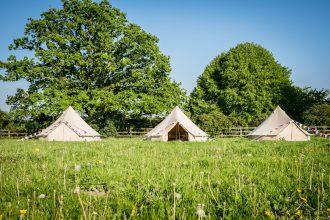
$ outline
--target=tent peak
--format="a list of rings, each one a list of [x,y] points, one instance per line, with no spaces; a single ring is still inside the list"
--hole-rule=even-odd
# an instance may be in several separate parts
[[[282,110],[283,112],[283,110],[278,104],[274,111],[278,110]]]
[[[75,111],[75,110],[71,105],[65,110]]]
[[[180,107],[178,106],[177,106],[173,109],[176,110],[180,110],[181,111]]]

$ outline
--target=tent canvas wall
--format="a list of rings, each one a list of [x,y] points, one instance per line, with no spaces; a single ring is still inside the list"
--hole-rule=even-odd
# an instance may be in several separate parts
[[[37,133],[37,138],[52,141],[52,140],[61,141],[88,141],[101,140],[101,135],[88,125],[70,105],[64,112],[55,122],[48,127],[44,129],[38,134]]]
[[[154,140],[169,141],[173,140],[190,141],[205,141],[208,139],[208,135],[203,131],[196,125],[183,113],[179,107],[175,107],[169,115],[159,124],[153,129],[146,134],[146,138],[150,140]]]
[[[298,141],[306,141],[310,140],[310,134],[302,128],[294,121],[278,106],[277,107],[268,118],[264,121],[255,129],[248,135],[250,138],[260,140],[277,140]]]

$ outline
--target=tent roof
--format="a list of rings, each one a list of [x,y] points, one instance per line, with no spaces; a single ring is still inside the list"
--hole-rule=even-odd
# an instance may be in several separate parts
[[[254,136],[261,136],[276,135],[280,133],[288,124],[293,123],[295,124],[293,120],[279,107],[281,106],[277,106],[276,108],[269,117],[260,124],[257,128],[252,131],[249,135]],[[296,126],[307,135],[309,135],[309,134],[297,125]]]
[[[46,136],[50,133],[57,127],[61,124],[63,123],[65,124],[78,135],[81,137],[90,137],[101,136],[101,135],[88,125],[79,115],[70,105],[57,120],[52,124],[46,128],[41,131],[37,136]]]
[[[168,116],[160,123],[153,129],[146,134],[147,137],[152,136],[161,136],[166,133],[177,123],[178,123],[186,130],[194,136],[208,136],[208,134],[207,134],[203,131],[188,118],[177,105]]]

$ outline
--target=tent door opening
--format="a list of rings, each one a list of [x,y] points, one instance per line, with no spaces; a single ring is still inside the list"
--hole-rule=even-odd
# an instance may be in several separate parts
[[[174,140],[188,141],[188,133],[178,122],[168,133],[168,141],[176,141]]]

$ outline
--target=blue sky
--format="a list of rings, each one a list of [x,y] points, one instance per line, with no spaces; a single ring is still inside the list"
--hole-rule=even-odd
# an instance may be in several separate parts
[[[197,78],[201,74],[208,63],[217,55],[243,42],[253,42],[259,44],[271,52],[279,63],[291,69],[292,73],[291,78],[295,85],[302,86],[309,86],[319,89],[324,88],[330,90],[330,1],[278,0],[269,1],[259,0],[246,1],[240,0],[205,0],[201,1],[187,0],[169,0],[165,1],[145,0],[134,1],[130,0],[111,0],[111,4],[127,14],[128,20],[141,26],[144,30],[157,36],[160,40],[159,45],[162,52],[171,57],[171,77],[178,82],[189,92],[195,87]],[[38,18],[41,13],[52,7],[61,8],[61,0],[13,0],[1,2],[0,13],[0,60],[5,60],[13,52],[8,50],[8,46],[14,38],[23,36],[24,29],[28,17]],[[8,83],[0,82],[0,110],[10,110],[5,103],[7,95],[14,94],[18,87],[26,88],[26,83],[22,82]],[[15,53],[19,56],[25,55],[32,56],[33,54],[20,51]]]

